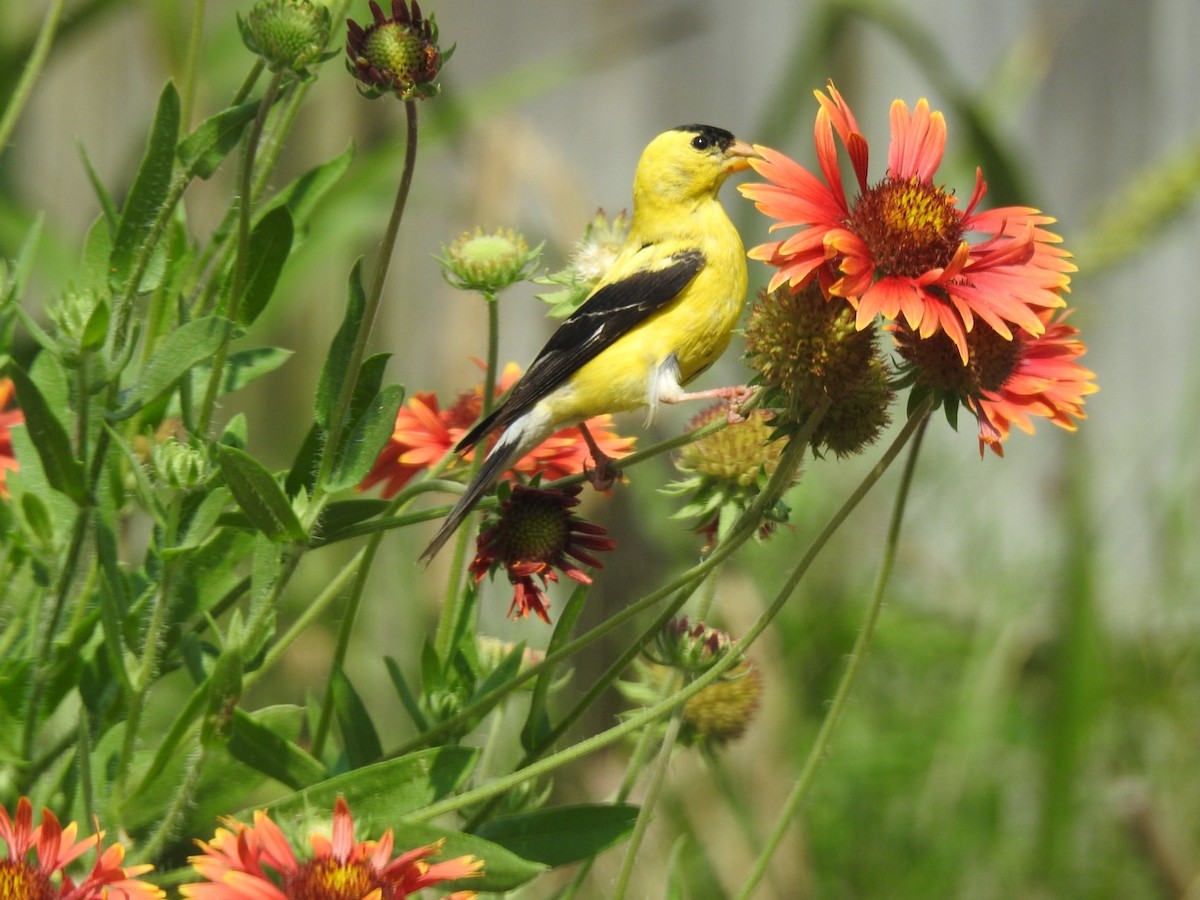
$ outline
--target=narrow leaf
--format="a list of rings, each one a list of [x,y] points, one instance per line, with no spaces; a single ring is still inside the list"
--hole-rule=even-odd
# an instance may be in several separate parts
[[[239,708],[234,714],[232,733],[226,749],[237,760],[296,790],[318,783],[327,777],[328,772],[319,761],[292,742],[257,720]]]
[[[478,836],[504,847],[523,858],[554,867],[591,857],[625,839],[633,829],[639,810],[634,805],[617,804],[613,805],[576,805],[537,810],[533,812],[499,817],[482,824],[476,832]]]
[[[365,311],[365,295],[361,280],[361,258],[355,264],[349,278],[346,311],[341,325],[333,340],[318,382],[315,410],[316,421],[323,430],[328,431],[333,408],[336,403],[341,386],[350,375],[348,371],[355,338],[362,324]],[[339,436],[330,436],[329,440],[337,446]]]
[[[446,746],[426,750],[359,768],[333,777],[267,804],[273,816],[301,815],[312,809],[332,810],[336,797],[343,795],[356,816],[392,822],[410,813],[417,812],[460,789],[473,770],[479,754],[478,749],[460,746]]]
[[[319,457],[322,444],[320,427],[314,423],[310,428],[297,453],[285,481],[285,490],[288,496],[297,496],[302,491],[311,491],[314,486],[316,473],[319,463]]]
[[[330,503],[323,512],[320,521],[320,539],[326,542],[335,540],[343,531],[379,515],[391,505],[390,501],[372,498],[362,498]]]
[[[304,540],[305,536],[301,525],[275,477],[256,460],[245,452],[219,443],[215,451],[226,483],[236,500],[256,529],[275,542]]]
[[[110,259],[109,283],[114,291],[123,291],[132,274],[132,266],[140,247],[149,237],[156,219],[168,195],[175,159],[175,151],[180,125],[180,97],[173,83],[169,81],[162,91],[145,154],[123,208]]]
[[[178,157],[190,176],[207,180],[217,169],[223,160],[238,143],[245,128],[254,118],[260,106],[258,100],[225,109],[202,122],[191,134],[178,143]]]
[[[86,149],[81,142],[78,147],[89,180],[102,210],[102,220],[109,231],[115,231],[119,223],[120,213],[110,193],[95,170],[91,160],[87,153]]]
[[[127,406],[109,415],[110,420],[119,421],[133,415],[144,406],[160,397],[173,387],[177,381],[195,367],[212,356],[221,344],[230,326],[229,320],[216,316],[210,316],[188,322],[168,334],[140,373],[138,380],[127,398]]]
[[[82,286],[91,289],[95,294],[100,295],[107,293],[109,260],[112,252],[112,236],[115,223],[111,226],[104,216],[100,216],[92,223],[85,237],[82,256]]]
[[[264,216],[278,206],[283,205],[290,210],[296,229],[303,229],[316,205],[343,176],[348,169],[354,155],[354,149],[352,144],[338,156],[309,170],[281,190],[271,199],[263,213]]]
[[[344,444],[334,472],[330,480],[329,490],[337,490],[357,485],[368,473],[395,429],[396,417],[405,395],[403,385],[390,385],[376,395],[368,408],[359,419]]]
[[[88,501],[83,465],[75,456],[72,444],[66,429],[55,415],[38,386],[19,365],[11,363],[9,370],[31,442],[37,453],[49,485],[69,497],[78,505],[85,505]]]
[[[294,233],[291,213],[284,207],[279,207],[262,218],[252,231],[249,238],[249,261],[245,291],[240,307],[239,324],[249,326],[261,315],[272,295],[283,267],[291,251]]]
[[[235,392],[259,378],[276,370],[292,356],[292,351],[286,349],[273,347],[261,347],[238,351],[229,355],[225,365],[225,372],[218,391],[220,396]],[[195,397],[207,383],[212,366],[206,360],[191,370],[192,391]]]
[[[364,705],[341,667],[334,669],[331,678],[331,692],[334,709],[342,736],[347,761],[352,769],[357,769],[379,760],[382,755],[382,747],[376,730]]]
[[[429,730],[429,725],[414,694],[408,686],[396,660],[390,656],[385,656],[384,660],[386,668],[401,701],[417,729],[423,732]]]

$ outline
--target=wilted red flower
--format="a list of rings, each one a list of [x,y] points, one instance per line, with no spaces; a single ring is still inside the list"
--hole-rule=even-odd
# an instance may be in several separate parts
[[[487,574],[503,566],[515,589],[509,612],[510,617],[527,617],[530,610],[549,625],[548,600],[542,589],[551,581],[557,582],[556,568],[580,584],[592,584],[592,578],[575,563],[602,569],[592,552],[613,550],[616,544],[602,527],[577,518],[570,512],[578,503],[579,485],[563,490],[547,490],[516,485],[509,496],[502,501],[495,517],[488,521],[477,540],[477,555],[469,567],[477,584]],[[534,576],[541,578],[542,588],[534,582]]]
[[[830,82],[826,93],[815,92],[820,105],[815,122],[815,142],[821,178],[772,148],[756,147],[762,158],[750,163],[767,182],[739,186],[739,190],[776,222],[771,228],[799,227],[790,237],[753,248],[749,255],[778,267],[769,289],[788,283],[795,289],[817,278],[826,296],[846,298],[857,310],[857,327],[864,328],[878,315],[903,322],[922,338],[945,331],[966,362],[968,334],[980,319],[1005,338],[1012,336],[1011,324],[1036,337],[1044,330],[1039,310],[1061,307],[1074,267],[1058,236],[1043,228],[1055,220],[1028,206],[978,210],[987,188],[978,168],[975,186],[965,210],[958,209],[955,195],[932,182],[945,150],[946,128],[943,117],[922,98],[912,111],[899,99],[891,107],[891,139],[885,178],[871,186],[867,181],[868,146],[848,105]],[[846,149],[859,187],[859,196],[851,203],[846,199],[833,135],[835,131]]]
[[[364,28],[352,20],[347,20],[347,68],[360,81],[362,95],[374,99],[390,92],[403,100],[421,99],[435,96],[440,88],[435,80],[441,68],[452,54],[454,47],[442,53],[438,45],[438,31],[433,16],[423,18],[419,5],[413,0],[410,7],[408,0],[392,0],[390,17],[384,14],[376,0],[369,1],[373,22]]]
[[[1076,420],[1086,418],[1083,408],[1084,398],[1097,390],[1094,373],[1077,362],[1087,350],[1074,327],[1064,323],[1069,311],[1042,310],[1039,314],[1045,332],[1036,338],[1020,330],[1010,341],[985,328],[968,333],[968,363],[961,366],[956,351],[944,334],[922,340],[901,325],[894,329],[898,350],[912,368],[915,390],[932,390],[944,403],[962,403],[976,415],[979,423],[979,441],[981,456],[987,446],[1000,456],[1012,424],[1029,433],[1034,432],[1033,417],[1044,417],[1067,430],[1076,430]]]
[[[161,889],[135,877],[153,869],[152,865],[122,867],[125,847],[117,842],[100,851],[103,831],[76,842],[78,827],[73,821],[64,829],[50,809],[43,809],[40,824],[34,828],[32,805],[28,798],[22,796],[18,801],[15,819],[11,819],[6,809],[0,805],[0,838],[8,847],[8,858],[0,857],[0,897],[34,900],[158,900],[166,895]],[[67,866],[94,847],[98,850],[97,858],[89,874],[78,885],[65,871]],[[31,850],[35,852],[35,861],[28,858]]]
[[[6,485],[6,471],[19,469],[19,465],[15,457],[10,427],[24,423],[24,415],[19,408],[9,408],[12,403],[14,395],[13,381],[7,379],[0,379],[0,497],[9,497]]]
[[[339,797],[334,807],[332,839],[319,834],[311,835],[312,857],[300,861],[282,832],[263,810],[255,813],[253,826],[225,818],[210,842],[196,841],[204,853],[189,858],[193,867],[206,881],[181,885],[181,896],[198,900],[403,900],[415,892],[443,882],[481,875],[482,862],[469,855],[433,864],[426,860],[440,851],[440,842],[405,852],[393,858],[393,830],[387,829],[379,840],[354,841],[354,821],[344,799]],[[458,900],[475,896],[473,891],[452,894]]]
[[[386,481],[382,494],[386,499],[394,496],[416,475],[434,465],[453,449],[479,417],[482,406],[482,385],[462,394],[448,409],[441,409],[435,393],[418,392],[399,411],[393,435],[358,488],[364,490]],[[540,474],[547,480],[583,473],[592,454],[576,428],[572,426],[555,433],[515,463],[508,477],[515,473],[530,477]],[[589,420],[586,424],[603,452],[618,459],[632,448],[636,439],[621,437],[613,432],[611,415],[602,415]],[[520,368],[510,363],[499,376],[496,388],[497,397],[510,388],[520,375]],[[462,456],[461,460],[469,462],[477,451],[473,448]],[[493,435],[486,444],[489,449],[497,437]]]

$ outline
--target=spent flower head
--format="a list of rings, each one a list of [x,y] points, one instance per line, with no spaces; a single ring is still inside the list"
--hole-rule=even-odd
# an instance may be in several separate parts
[[[880,182],[867,182],[869,147],[848,105],[831,82],[825,92],[815,92],[818,104],[814,135],[820,176],[775,150],[763,146],[751,164],[766,181],[738,187],[763,213],[777,220],[771,229],[798,228],[791,236],[753,248],[749,255],[777,267],[769,288],[798,288],[815,281],[829,298],[844,298],[856,309],[855,327],[865,328],[878,316],[901,321],[923,338],[942,331],[950,337],[964,363],[968,354],[966,335],[981,321],[1004,337],[1012,337],[1012,325],[1036,337],[1044,326],[1038,310],[1061,307],[1073,266],[1057,235],[1044,228],[1055,220],[1030,207],[979,208],[987,188],[978,168],[974,189],[965,209],[958,208],[956,195],[933,182],[947,141],[945,119],[922,98],[912,111],[902,100],[893,101],[887,169]],[[846,198],[834,137],[835,132],[847,152],[860,193],[852,202]]]
[[[752,722],[761,703],[763,685],[760,671],[751,660],[745,659],[730,669],[718,680],[702,689],[685,703],[680,741],[686,744],[702,743],[720,745],[741,737]]]
[[[762,490],[777,467],[785,443],[774,439],[778,434],[771,425],[771,412],[755,408],[741,422],[729,424],[686,445],[679,452],[674,463],[684,476],[663,488],[664,494],[689,496],[686,504],[674,514],[674,518],[695,520],[698,530],[715,535],[721,514],[738,514],[745,510]],[[728,423],[727,404],[717,403],[703,410],[690,421],[688,430],[695,431],[717,422]],[[766,538],[775,523],[787,520],[788,508],[781,501],[766,513],[759,535]],[[797,471],[793,481],[800,477]]]
[[[745,363],[757,373],[754,383],[764,386],[763,406],[776,412],[771,424],[784,433],[795,433],[805,422],[811,413],[827,401],[829,406],[812,437],[814,451],[829,450],[840,456],[860,452],[876,440],[890,420],[889,408],[894,397],[889,366],[879,350],[875,329],[858,330],[853,311],[846,305],[826,302],[817,285],[810,283],[794,291],[785,286],[760,293],[749,314],[745,332]]]
[[[373,22],[365,27],[347,19],[347,67],[360,83],[360,93],[371,100],[391,93],[403,101],[435,97],[441,88],[436,79],[442,67],[452,55],[454,47],[442,51],[438,45],[438,30],[433,15],[423,19],[417,0],[391,0],[391,16],[386,16],[376,0],[370,0]]]
[[[335,804],[331,837],[315,832],[311,837],[312,856],[298,856],[277,824],[264,811],[255,812],[252,826],[227,817],[210,842],[196,841],[202,852],[189,860],[203,881],[181,885],[181,896],[197,900],[318,900],[402,900],[418,891],[448,881],[480,876],[483,863],[469,855],[439,862],[427,861],[441,851],[441,841],[393,856],[394,833],[388,828],[378,840],[354,841],[354,822],[345,800],[339,796]],[[460,899],[474,893],[452,895]]]
[[[308,67],[333,57],[338,51],[326,51],[331,32],[331,19],[329,10],[325,5],[307,0],[259,0],[243,20],[239,14],[237,20],[244,43],[249,50],[261,57],[272,72],[291,72],[304,81],[313,77]]]
[[[449,246],[443,245],[443,255],[440,259],[446,281],[459,290],[479,292],[491,297],[510,285],[529,278],[538,265],[543,244],[530,249],[524,236],[508,228],[500,228],[488,233],[477,227],[474,232],[464,232]]]
[[[0,805],[0,840],[7,848],[7,857],[0,856],[0,897],[17,900],[159,900],[166,895],[159,887],[135,877],[154,869],[152,865],[123,866],[124,848],[121,843],[114,843],[101,850],[103,831],[77,842],[78,825],[74,822],[62,827],[53,812],[43,808],[40,823],[34,827],[32,804],[26,796],[17,801],[16,815],[11,818],[6,808]],[[68,873],[67,867],[94,848],[97,852],[97,857],[89,873],[78,882]]]
[[[579,308],[611,266],[624,243],[629,227],[629,218],[623,210],[610,221],[601,208],[586,226],[583,237],[576,245],[565,268],[557,272],[531,279],[536,283],[560,288],[556,291],[535,295],[552,307],[548,314],[554,318],[565,318]]]
[[[477,539],[477,554],[469,568],[477,583],[500,568],[504,569],[515,591],[509,612],[510,618],[527,617],[531,611],[549,625],[548,602],[544,589],[550,581],[557,582],[556,568],[578,583],[589,585],[593,580],[580,566],[603,567],[593,553],[615,549],[616,544],[604,528],[578,518],[572,511],[578,504],[579,485],[558,491],[517,485],[504,497],[508,485],[501,483],[502,501],[495,515],[487,523]],[[534,581],[541,579],[541,587]]]
[[[1087,417],[1083,410],[1084,398],[1097,390],[1094,373],[1077,362],[1087,350],[1076,329],[1064,322],[1070,312],[1041,311],[1044,332],[1036,338],[1021,331],[1009,341],[985,328],[969,333],[967,365],[960,365],[956,348],[942,335],[922,340],[903,325],[893,328],[899,354],[906,360],[905,378],[912,382],[915,399],[930,393],[942,404],[952,423],[960,403],[978,418],[980,455],[988,448],[1003,457],[1003,445],[1013,424],[1030,434],[1034,431],[1033,418],[1042,417],[1067,430],[1076,430],[1076,421]]]

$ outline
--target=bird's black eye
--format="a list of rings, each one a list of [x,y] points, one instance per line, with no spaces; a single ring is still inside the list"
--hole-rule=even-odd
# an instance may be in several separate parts
[[[698,134],[691,140],[690,144],[692,148],[698,151],[707,151],[712,145],[712,141],[706,136],[702,134]]]

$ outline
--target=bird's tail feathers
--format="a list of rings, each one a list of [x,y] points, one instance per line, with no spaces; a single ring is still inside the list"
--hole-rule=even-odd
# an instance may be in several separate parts
[[[431,541],[419,557],[422,562],[429,562],[453,534],[497,480],[526,449],[528,435],[522,434],[522,429],[510,428],[503,433],[495,446],[485,459],[479,471],[451,510]]]

